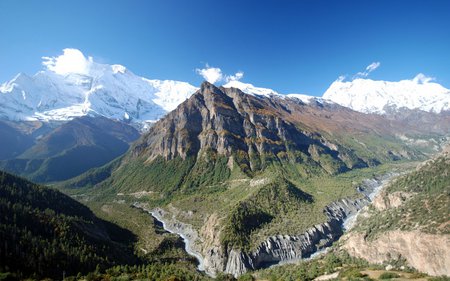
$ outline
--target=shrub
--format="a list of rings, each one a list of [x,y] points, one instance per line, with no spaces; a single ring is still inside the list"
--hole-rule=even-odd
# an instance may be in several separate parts
[[[380,275],[379,279],[386,279],[399,278],[400,276],[399,274],[392,272],[385,272]]]

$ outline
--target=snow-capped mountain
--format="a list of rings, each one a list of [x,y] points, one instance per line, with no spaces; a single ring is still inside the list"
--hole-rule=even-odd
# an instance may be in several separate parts
[[[63,55],[55,58],[45,58],[44,64],[46,69],[31,76],[20,74],[8,82],[0,85],[0,119],[17,120],[67,121],[83,115],[98,115],[121,120],[129,120],[136,122],[157,120],[177,106],[198,89],[188,83],[168,80],[152,80],[137,76],[123,66],[95,63],[91,57],[87,58],[77,49],[65,49]]]
[[[237,80],[232,80],[222,86],[225,88],[235,88],[239,89],[243,92],[254,96],[264,96],[269,97],[275,95],[279,95],[277,92],[271,89],[259,87],[255,87],[254,85],[248,83],[244,83]]]
[[[413,109],[417,109],[430,112],[439,113],[445,110],[450,110],[450,90],[435,82],[421,73],[411,80],[402,80],[397,82],[377,81],[366,79],[358,79],[348,82],[337,80],[330,86],[322,97],[341,105],[363,113],[371,113],[384,114],[388,110],[404,108]]]
[[[247,94],[255,96],[273,97],[275,96],[281,98],[288,98],[297,99],[303,102],[308,104],[313,101],[323,102],[323,99],[319,97],[311,96],[303,94],[281,94],[274,90],[273,89],[258,87],[248,83],[245,83],[235,80],[229,82],[222,87],[229,88],[236,88]]]

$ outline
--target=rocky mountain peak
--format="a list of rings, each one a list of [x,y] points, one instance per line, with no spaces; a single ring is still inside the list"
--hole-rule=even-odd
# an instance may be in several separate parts
[[[342,171],[354,166],[367,166],[365,162],[357,157],[350,157],[351,152],[340,152],[338,146],[327,140],[318,132],[301,129],[302,125],[294,117],[288,108],[310,106],[297,101],[289,99],[274,99],[269,97],[248,95],[235,88],[217,87],[205,81],[198,91],[187,100],[155,124],[143,138],[137,142],[132,151],[133,157],[141,157],[149,163],[159,156],[167,160],[176,158],[201,157],[211,154],[232,158],[243,170],[249,172],[262,169],[267,161],[280,160],[287,160],[290,156],[292,161],[301,161],[298,159],[314,159],[315,163],[331,173]],[[325,159],[321,159],[322,155],[330,155]],[[346,164],[344,159],[353,159]]]

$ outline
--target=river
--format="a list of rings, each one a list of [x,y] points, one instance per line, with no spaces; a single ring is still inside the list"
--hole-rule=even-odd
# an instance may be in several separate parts
[[[176,234],[181,237],[185,245],[186,252],[198,261],[198,270],[205,272],[214,278],[214,275],[205,271],[204,259],[203,256],[192,248],[192,240],[194,240],[198,237],[188,237],[197,232],[192,230],[190,226],[179,222],[174,223],[172,222],[168,224],[166,220],[164,220],[161,209],[151,210],[144,208],[137,203],[134,203],[134,206],[143,210],[151,214],[154,219],[162,225],[163,229],[170,233]],[[364,181],[358,189],[360,193],[364,194],[369,205],[375,197],[396,174],[390,174],[384,176],[379,180],[372,179]],[[330,247],[325,247],[311,254],[309,258],[299,258],[281,261],[271,266],[277,266],[287,264],[296,263],[302,260],[313,259],[328,251]],[[361,210],[352,215],[347,217],[343,220],[342,227],[344,233],[353,227]]]

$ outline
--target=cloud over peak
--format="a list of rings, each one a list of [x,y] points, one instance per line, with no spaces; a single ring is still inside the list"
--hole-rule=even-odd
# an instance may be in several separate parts
[[[202,79],[204,79],[210,83],[227,82],[233,81],[237,81],[243,78],[244,74],[244,72],[240,71],[237,72],[233,75],[228,75],[224,74],[220,68],[216,67],[211,67],[207,64],[206,63],[205,68],[200,69],[198,68],[194,71],[198,74],[204,78]]]
[[[434,77],[430,77],[423,74],[424,73],[418,73],[412,80],[413,82],[417,84],[425,84],[434,81],[435,79]]]
[[[365,78],[372,72],[378,68],[381,64],[380,62],[374,62],[372,63],[366,67],[365,71],[357,73],[354,78]]]
[[[80,50],[71,48],[67,48],[63,50],[63,54],[56,57],[42,57],[43,61],[42,64],[49,70],[61,75],[65,75],[71,73],[88,74],[91,66],[93,62],[93,58],[91,57],[86,58]]]

